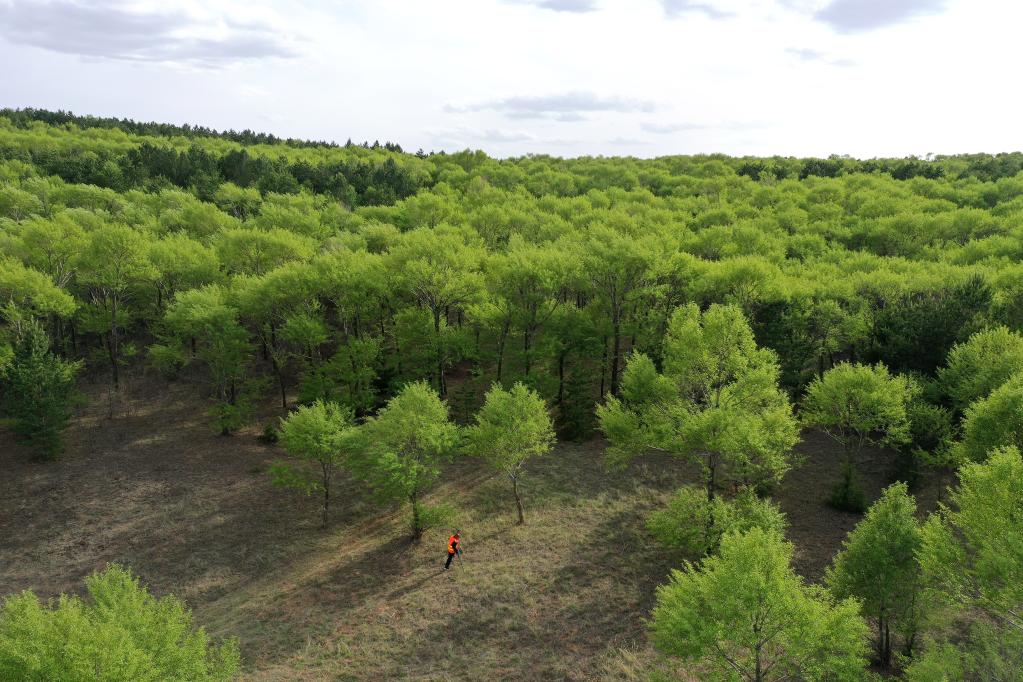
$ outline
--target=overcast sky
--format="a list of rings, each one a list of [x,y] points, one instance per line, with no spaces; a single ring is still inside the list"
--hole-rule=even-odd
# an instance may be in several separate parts
[[[1023,4],[1014,0],[256,0],[0,0],[0,106],[69,109],[77,113],[265,131],[284,136],[400,142],[407,150],[480,148],[497,157],[523,154],[652,156],[682,153],[891,156],[1023,149],[1019,46]]]

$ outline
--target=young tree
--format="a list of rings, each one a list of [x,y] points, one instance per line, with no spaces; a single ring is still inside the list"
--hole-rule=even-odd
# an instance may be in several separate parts
[[[875,624],[877,633],[876,656],[881,666],[888,667],[892,664],[892,629],[903,634],[906,655],[913,651],[920,620],[919,569],[915,554],[920,546],[921,537],[914,498],[908,495],[906,484],[899,482],[886,489],[843,543],[843,548],[835,557],[826,575],[826,583],[837,598],[854,597],[860,601],[862,613]]]
[[[628,311],[652,279],[652,269],[660,254],[655,239],[637,239],[622,233],[611,227],[601,226],[590,226],[577,246],[583,276],[587,278],[597,295],[611,325],[612,344],[610,374],[610,394],[616,398],[619,394],[619,383],[622,352],[621,345],[623,327],[627,322]]]
[[[191,354],[205,365],[209,371],[216,405],[214,409],[222,435],[228,435],[242,424],[245,412],[244,385],[247,367],[252,351],[248,333],[238,321],[238,311],[227,303],[225,291],[220,286],[212,285],[199,289],[194,289],[179,293],[169,307],[165,316],[165,323],[169,333],[162,344],[154,344],[149,350],[151,358],[169,357],[185,363],[190,356],[186,346],[191,345]]]
[[[976,401],[966,409],[962,425],[962,441],[953,446],[953,454],[961,460],[983,461],[994,448],[1010,445],[1023,447],[1023,373],[1019,373],[1011,378],[987,396]]]
[[[957,414],[961,414],[974,401],[984,398],[1015,374],[1023,371],[1023,336],[1002,326],[973,334],[965,343],[954,345],[948,356],[946,367],[939,369],[939,378],[945,391],[951,399]]]
[[[927,645],[921,661],[911,667],[909,679],[924,680],[922,672],[944,661],[948,670],[960,669],[962,676],[950,679],[1014,679],[1023,665],[1023,527],[1018,518],[1023,507],[1023,458],[1015,446],[994,449],[983,463],[967,462],[959,470],[959,486],[951,491],[949,505],[942,507],[924,523],[918,555],[927,594],[941,610],[933,622],[941,625]],[[958,652],[946,645],[950,641],[960,642]]]
[[[332,481],[337,468],[344,465],[356,446],[356,431],[351,410],[332,402],[317,401],[309,406],[302,406],[281,422],[279,441],[288,453],[302,462],[302,467],[285,462],[275,462],[270,471],[275,484],[300,490],[307,495],[318,492],[322,493],[323,505],[323,526],[327,527]]]
[[[678,490],[666,508],[654,512],[647,518],[647,528],[651,535],[667,548],[679,550],[694,558],[716,552],[724,535],[732,531],[743,532],[756,528],[783,534],[787,524],[785,516],[773,501],[759,498],[753,491],[743,490],[734,500],[725,500],[719,496],[708,502],[705,491],[696,486],[684,486]]]
[[[841,481],[832,494],[831,503],[838,508],[853,511],[864,511],[865,501],[856,481],[853,462],[865,444],[882,445],[896,445],[904,442],[909,438],[906,408],[908,385],[903,376],[892,377],[883,365],[870,366],[858,364],[840,363],[811,383],[804,398],[802,420],[807,426],[819,428],[842,445],[844,457]]]
[[[420,538],[431,521],[422,514],[422,497],[440,475],[440,465],[454,450],[457,440],[457,427],[449,421],[447,408],[430,385],[422,381],[406,385],[375,417],[371,418],[361,427],[364,444],[359,453],[351,458],[355,473],[368,482],[383,499],[407,501],[411,508],[411,531],[415,539]]]
[[[236,641],[231,640],[218,647],[211,644],[204,630],[193,625],[192,614],[184,603],[172,595],[158,599],[153,597],[128,570],[113,564],[101,573],[93,573],[86,581],[89,599],[63,595],[50,608],[40,602],[36,595],[29,591],[7,597],[0,610],[0,680],[193,680],[197,682],[227,681],[235,678],[240,668],[240,655]]]
[[[555,442],[555,434],[545,401],[536,393],[517,381],[510,390],[504,390],[496,383],[486,395],[484,405],[476,416],[476,423],[467,430],[467,437],[470,448],[476,453],[484,457],[490,465],[507,475],[511,482],[517,510],[519,524],[524,523],[523,509],[519,491],[519,482],[525,463],[531,458],[549,453]]]
[[[809,680],[862,680],[865,673],[867,627],[858,614],[858,603],[852,599],[835,602],[824,589],[804,584],[791,568],[792,546],[775,533],[754,528],[746,533],[731,533],[722,538],[720,555],[705,558],[698,566],[687,561],[682,571],[673,570],[670,583],[659,587],[651,622],[654,645],[661,651],[698,664],[709,675],[700,679],[765,681],[797,678]]]
[[[704,314],[693,304],[675,310],[664,343],[664,373],[658,373],[651,360],[643,354],[633,354],[624,374],[621,400],[613,397],[597,409],[601,427],[611,444],[608,453],[612,462],[622,462],[648,448],[662,449],[677,456],[695,459],[702,466],[707,500],[712,501],[722,480],[761,489],[778,483],[790,467],[789,452],[798,439],[798,429],[787,398],[778,387],[778,365],[771,350],[757,348],[751,329],[738,307],[713,305]]]
[[[79,257],[80,281],[87,287],[90,303],[86,325],[100,334],[103,339],[110,362],[112,380],[115,392],[120,388],[121,331],[131,314],[128,306],[135,288],[154,279],[158,275],[148,258],[150,244],[141,233],[126,225],[109,224],[91,233],[88,244]]]
[[[38,323],[28,322],[16,344],[13,355],[6,367],[0,367],[0,383],[3,387],[4,412],[13,419],[12,429],[39,459],[51,459],[62,451],[61,433],[66,427],[71,415],[70,407],[74,396],[75,375],[81,367],[81,363],[68,362],[49,351],[49,338]]]
[[[448,316],[452,309],[470,304],[484,293],[484,283],[479,271],[484,251],[478,244],[470,243],[466,234],[450,229],[434,229],[420,228],[404,234],[401,240],[389,254],[400,288],[415,302],[429,311],[433,322],[433,336],[437,387],[441,398],[447,397],[445,370],[450,361],[445,334],[448,324]]]

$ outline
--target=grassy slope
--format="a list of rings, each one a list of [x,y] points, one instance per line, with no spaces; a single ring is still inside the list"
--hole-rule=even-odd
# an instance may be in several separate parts
[[[602,443],[567,444],[531,468],[526,485],[527,526],[517,528],[507,483],[470,459],[453,464],[433,496],[458,506],[466,553],[462,564],[445,574],[442,570],[446,529],[431,532],[419,546],[407,543],[401,512],[377,507],[354,483],[345,481],[328,530],[318,528],[317,502],[270,487],[265,465],[279,453],[255,441],[256,427],[228,440],[215,436],[191,386],[147,386],[138,384],[126,415],[108,422],[99,392],[70,429],[68,456],[58,464],[29,463],[6,434],[0,434],[0,466],[5,473],[0,518],[0,595],[30,587],[45,596],[80,589],[82,577],[111,560],[129,564],[157,594],[172,592],[185,598],[214,636],[240,636],[248,679],[629,679],[641,664],[653,659],[643,630],[655,587],[678,561],[647,542],[642,518],[692,474],[675,461],[655,456],[641,460],[622,473],[607,473],[600,462]],[[809,433],[800,448],[807,461],[788,478],[778,497],[792,524],[790,536],[798,544],[797,569],[816,580],[856,517],[827,510],[821,500],[837,468],[830,463],[837,454],[822,435]],[[860,462],[869,495],[875,495],[891,473],[887,454],[871,451]],[[936,484],[922,491],[926,507],[932,505]]]

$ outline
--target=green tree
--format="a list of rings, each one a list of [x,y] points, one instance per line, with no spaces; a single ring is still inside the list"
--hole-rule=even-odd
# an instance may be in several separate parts
[[[3,410],[13,420],[12,429],[37,457],[50,460],[62,451],[61,433],[70,420],[76,373],[81,369],[81,363],[67,361],[49,352],[49,338],[37,323],[28,323],[15,346],[13,356],[7,365],[0,368],[0,384],[3,388]]]
[[[317,401],[311,405],[300,407],[281,422],[279,441],[288,453],[301,462],[299,466],[286,462],[275,462],[270,471],[275,484],[299,490],[305,494],[321,493],[323,504],[323,526],[327,527],[332,482],[337,469],[345,464],[357,444],[357,433],[351,410],[332,402]]]
[[[962,423],[962,440],[953,447],[953,454],[961,460],[983,461],[993,449],[1008,445],[1023,447],[1023,372],[1012,377],[986,397],[978,400],[967,408]]]
[[[464,234],[449,230],[420,228],[404,234],[401,241],[390,251],[393,267],[397,275],[399,286],[415,302],[429,311],[433,319],[435,366],[435,377],[441,398],[446,397],[447,389],[445,371],[450,359],[444,332],[448,325],[448,317],[454,308],[468,305],[482,295],[484,288],[482,277],[479,272],[483,251],[479,245],[468,243]]]
[[[621,346],[624,325],[628,322],[628,314],[653,278],[652,270],[660,254],[656,240],[650,239],[635,239],[610,227],[594,225],[588,228],[583,239],[577,245],[576,252],[581,264],[582,275],[588,279],[611,326],[611,338],[612,342],[610,374],[610,394],[618,397],[622,351]]]
[[[959,485],[950,492],[949,505],[944,505],[923,524],[921,545],[918,554],[927,595],[939,610],[933,621],[936,627],[920,662],[912,665],[910,679],[923,680],[922,671],[935,668],[944,658],[949,670],[961,669],[963,676],[950,675],[950,679],[1014,679],[1023,667],[1023,527],[1018,520],[1023,504],[1023,458],[1015,446],[1007,446],[993,450],[985,462],[967,462],[959,470]],[[958,653],[946,645],[951,642],[959,642]]]
[[[858,364],[840,363],[810,384],[803,401],[802,422],[808,426],[820,428],[842,446],[844,458],[841,481],[832,494],[831,503],[838,508],[863,512],[865,501],[855,478],[854,461],[864,445],[897,445],[909,439],[906,405],[909,391],[906,379],[901,376],[891,376],[883,365],[870,366]]]
[[[730,532],[743,532],[756,528],[783,534],[787,524],[785,517],[776,504],[769,500],[760,498],[751,490],[743,490],[732,500],[725,500],[719,496],[708,502],[705,491],[696,486],[684,486],[676,492],[666,508],[655,511],[647,518],[647,528],[651,535],[667,548],[680,550],[691,557],[699,557],[716,552],[724,535]]]
[[[440,476],[442,463],[453,453],[457,443],[457,427],[449,421],[447,408],[427,382],[417,382],[406,385],[376,416],[369,419],[361,428],[363,435],[363,446],[358,454],[352,458],[353,470],[373,487],[381,498],[408,502],[411,508],[411,530],[414,538],[419,539],[430,523],[429,514],[423,515],[422,497]]]
[[[244,389],[246,370],[252,351],[248,333],[238,320],[238,311],[228,303],[225,291],[219,286],[212,285],[198,289],[194,289],[179,293],[169,307],[165,316],[165,323],[169,332],[163,344],[155,344],[149,348],[152,357],[171,356],[176,362],[186,362],[193,356],[209,369],[213,393],[216,404],[214,409],[222,435],[228,435],[243,424],[247,407]],[[186,351],[185,346],[191,344],[191,351]]]
[[[125,225],[109,224],[91,233],[88,243],[79,259],[79,279],[89,292],[88,327],[101,334],[109,359],[114,390],[120,390],[121,333],[126,321],[130,319],[131,313],[127,306],[138,286],[153,280],[158,275],[148,256],[150,247],[148,241],[141,233]]]
[[[826,583],[837,598],[854,597],[860,601],[862,612],[876,627],[876,656],[881,666],[888,667],[892,664],[892,629],[903,635],[906,655],[912,654],[920,622],[920,591],[919,568],[915,555],[920,546],[921,537],[914,498],[908,494],[906,484],[899,482],[886,489],[843,543],[843,548],[835,557],[826,575]]]
[[[519,524],[524,523],[523,509],[519,491],[520,478],[526,463],[531,458],[548,454],[552,449],[555,442],[555,434],[545,401],[536,393],[518,381],[510,390],[504,390],[496,383],[486,395],[484,405],[477,414],[475,424],[467,430],[467,440],[472,451],[480,455],[494,468],[507,475],[511,482],[517,510]]]
[[[662,449],[674,455],[694,459],[701,465],[708,502],[712,501],[723,479],[760,489],[777,484],[790,466],[789,453],[798,439],[798,430],[788,399],[778,386],[778,365],[771,350],[757,348],[751,329],[738,307],[714,305],[703,314],[692,303],[674,311],[664,343],[664,371],[658,374],[652,361],[643,354],[633,354],[624,373],[621,400],[613,397],[597,409],[601,427],[611,444],[608,454],[612,462],[622,462],[648,448]]]
[[[853,599],[835,602],[823,588],[806,585],[791,569],[792,546],[775,533],[754,528],[746,533],[730,533],[722,539],[719,555],[705,558],[698,566],[687,562],[682,570],[672,571],[671,582],[659,587],[651,622],[654,645],[661,651],[700,665],[701,679],[765,681],[797,678],[809,680],[861,680],[865,674],[867,627],[858,614],[858,603]]]
[[[975,401],[986,397],[1013,375],[1023,371],[1023,336],[1002,326],[973,334],[965,343],[955,345],[949,353],[946,366],[939,370],[939,378],[945,391],[951,399],[957,414],[962,413],[965,408]]]
[[[156,599],[129,572],[115,564],[100,573],[93,573],[86,581],[88,600],[63,594],[55,606],[46,607],[31,591],[7,597],[0,612],[0,679],[45,682],[119,682],[125,680],[160,682],[167,680],[211,681],[233,679],[241,666],[237,642],[229,641],[219,646],[212,645],[204,630],[194,626],[191,612],[183,602],[171,595]]]

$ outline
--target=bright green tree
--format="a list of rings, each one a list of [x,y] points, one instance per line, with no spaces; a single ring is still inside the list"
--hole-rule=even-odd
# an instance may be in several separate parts
[[[128,306],[139,287],[155,279],[157,273],[149,259],[150,246],[146,237],[138,231],[126,225],[109,224],[91,233],[88,243],[78,259],[79,279],[89,292],[90,305],[87,309],[86,327],[101,334],[110,363],[112,379],[115,391],[119,389],[122,343],[121,336],[125,325],[131,318],[132,312]]]
[[[789,453],[798,439],[798,430],[788,399],[778,386],[778,365],[772,351],[758,348],[742,312],[736,306],[711,306],[704,314],[693,304],[675,310],[665,338],[663,372],[659,373],[650,359],[642,354],[633,354],[624,374],[621,399],[612,397],[598,411],[601,427],[611,444],[608,453],[612,462],[622,462],[648,448],[662,449],[674,455],[695,460],[701,465],[708,502],[713,500],[720,484],[726,480],[758,489],[778,484],[790,466]]]
[[[911,667],[910,679],[924,680],[923,671],[947,666],[950,679],[1015,679],[1023,664],[1023,526],[1020,522],[1020,511],[1023,507],[1023,458],[1015,446],[992,450],[985,462],[967,462],[959,470],[959,485],[950,492],[949,504],[927,519],[922,529],[922,542],[918,555],[928,595],[939,610],[922,659]],[[952,642],[958,642],[958,651],[947,646]]]
[[[791,569],[792,547],[775,532],[753,529],[745,533],[730,533],[721,540],[720,555],[705,558],[698,566],[687,562],[682,570],[673,570],[670,583],[657,588],[657,604],[650,619],[654,644],[659,650],[699,665],[700,679],[765,681],[790,679],[823,680],[861,680],[866,673],[867,626],[860,617],[856,600],[835,601],[822,587],[806,585]]]
[[[299,490],[306,494],[321,493],[323,505],[323,526],[327,527],[332,482],[338,468],[344,465],[357,444],[357,434],[351,410],[331,402],[317,401],[311,405],[300,407],[281,422],[279,440],[287,452],[302,464],[296,465],[289,462],[275,462],[270,471],[275,484]]]
[[[751,490],[743,490],[733,500],[726,500],[717,495],[711,502],[706,499],[706,491],[696,486],[685,486],[677,491],[667,506],[652,513],[647,520],[647,529],[663,546],[679,550],[693,558],[716,552],[724,535],[732,531],[745,532],[755,527],[783,534],[787,525],[785,516],[774,502],[760,498]]]
[[[150,346],[150,356],[158,360],[170,357],[172,362],[186,363],[194,357],[208,368],[215,402],[214,410],[222,434],[226,436],[242,425],[247,409],[245,387],[246,371],[252,351],[248,333],[238,320],[238,311],[229,304],[224,289],[215,285],[178,293],[165,314],[165,323],[169,333],[163,343]]]
[[[476,423],[467,430],[467,439],[472,452],[481,456],[494,468],[508,476],[511,482],[517,510],[519,524],[524,523],[523,509],[519,491],[520,478],[526,463],[531,458],[548,454],[556,441],[551,419],[545,401],[536,393],[517,381],[510,390],[506,390],[495,384],[486,395],[484,404],[476,416]]]
[[[1002,326],[973,334],[966,342],[955,345],[948,355],[947,366],[939,370],[939,377],[945,392],[949,395],[958,415],[975,401],[986,397],[1013,375],[1023,371],[1023,336]]]
[[[0,679],[33,682],[99,682],[188,680],[199,682],[234,679],[240,668],[240,654],[235,640],[214,647],[203,629],[194,627],[191,612],[182,601],[171,595],[158,599],[152,596],[127,569],[113,565],[86,579],[87,599],[63,595],[55,605],[43,605],[31,591],[7,597],[0,611]]]
[[[376,416],[369,419],[361,428],[363,435],[363,448],[352,459],[353,470],[371,485],[383,499],[408,502],[411,509],[411,529],[413,537],[418,539],[431,523],[431,510],[423,508],[422,498],[440,476],[442,463],[453,453],[457,443],[457,427],[449,421],[447,407],[429,385],[422,381],[406,385]]]
[[[862,612],[876,627],[876,656],[881,666],[888,667],[892,664],[893,642],[892,631],[902,634],[906,653],[912,653],[920,623],[920,591],[919,568],[915,555],[920,546],[921,538],[919,523],[916,518],[916,503],[904,483],[896,483],[886,489],[846,539],[826,575],[826,583],[838,598],[854,597],[860,601]]]
[[[838,508],[861,512],[865,506],[865,500],[855,478],[854,461],[864,445],[898,445],[909,439],[909,425],[906,412],[909,386],[903,376],[891,376],[883,365],[873,366],[841,362],[809,385],[803,402],[802,421],[808,426],[820,428],[843,447],[842,479],[831,496],[831,503]]]
[[[976,401],[966,409],[962,425],[962,440],[953,447],[953,453],[961,460],[983,461],[994,448],[1010,445],[1023,448],[1023,373],[1015,375],[988,395]]]

